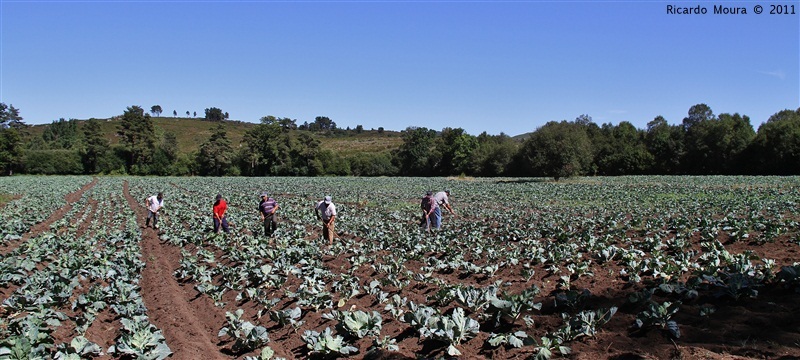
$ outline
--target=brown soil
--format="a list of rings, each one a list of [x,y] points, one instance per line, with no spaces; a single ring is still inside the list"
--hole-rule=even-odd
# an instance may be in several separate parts
[[[227,358],[216,345],[219,340],[216,335],[225,320],[225,311],[215,306],[210,298],[203,296],[197,296],[197,291],[190,285],[179,284],[173,275],[181,258],[179,248],[161,243],[156,230],[144,227],[147,211],[129,194],[127,181],[124,185],[124,194],[131,208],[135,211],[138,222],[142,228],[142,259],[147,263],[140,282],[142,294],[150,320],[157,328],[161,329],[168,345],[173,352],[172,359],[204,359]]]
[[[97,178],[95,178],[89,183],[85,184],[82,188],[75,192],[69,194],[65,196],[67,204],[58,209],[49,216],[46,220],[31,227],[31,229],[26,233],[22,235],[21,239],[0,244],[0,254],[7,254],[19,246],[19,244],[37,235],[50,230],[50,225],[56,221],[62,219],[72,208],[74,203],[81,199],[84,193],[91,188],[97,183]]]
[[[581,338],[567,344],[574,352],[565,358],[580,359],[800,359],[800,295],[792,288],[774,284],[759,289],[758,298],[742,298],[737,301],[715,297],[705,293],[695,300],[686,300],[674,319],[679,325],[682,337],[674,339],[659,328],[637,331],[632,328],[636,315],[643,309],[627,302],[628,295],[652,285],[647,280],[632,285],[619,278],[619,264],[592,264],[593,275],[572,280],[572,289],[589,289],[592,295],[584,305],[587,310],[617,306],[620,310],[595,338]],[[291,359],[308,358],[309,354],[300,336],[304,329],[324,330],[327,326],[334,329],[337,322],[322,317],[328,310],[303,309],[303,326],[297,332],[290,326],[279,326],[265,315],[259,320],[255,314],[264,307],[252,302],[235,302],[235,291],[228,291],[224,297],[225,307],[217,307],[208,296],[198,294],[192,282],[180,283],[173,275],[181,259],[180,248],[161,242],[155,230],[143,227],[147,211],[129,194],[127,181],[122,190],[142,229],[142,258],[146,263],[140,284],[150,321],[162,331],[175,359],[241,359],[244,355],[257,356],[257,352],[231,354],[231,341],[217,336],[218,330],[226,324],[225,313],[242,307],[248,320],[267,326],[271,341],[268,345],[280,356]],[[524,330],[536,340],[561,326],[561,309],[555,309],[553,298],[560,290],[557,285],[558,276],[548,275],[541,266],[536,266],[536,274],[528,282],[521,278],[521,266],[511,266],[501,270],[493,277],[455,272],[434,274],[446,282],[485,287],[500,279],[511,284],[502,291],[517,293],[535,284],[543,290],[536,300],[543,303],[542,311],[533,311],[534,327],[525,328],[521,320],[502,326],[502,331]],[[409,325],[395,320],[373,296],[362,294],[347,300],[341,310],[379,311],[384,319],[381,335],[396,339],[401,351],[394,353],[368,353],[372,340],[347,338],[348,342],[359,348],[359,353],[351,359],[423,359],[446,357],[445,344],[421,339]],[[761,257],[776,260],[777,268],[800,260],[796,232],[765,244],[749,244],[745,242],[724,242],[729,251],[740,253],[745,250],[752,250]],[[532,346],[519,349],[504,347],[492,348],[486,344],[491,329],[483,329],[479,336],[458,346],[463,359],[526,359],[535,354]],[[111,312],[103,312],[88,329],[87,337],[107,348],[118,333],[120,324]],[[384,291],[397,293],[416,303],[423,303],[438,290],[436,286],[412,280],[404,289],[385,287]],[[296,290],[301,281],[291,275],[281,289],[273,289],[269,297],[282,299],[273,309],[293,308],[296,304],[282,295],[285,289]],[[349,252],[322,258],[324,265],[337,275],[350,271]],[[51,223],[63,216],[92,184],[67,197],[69,204],[55,213],[45,222],[36,226],[37,232],[46,231]],[[362,265],[352,272],[360,278],[362,287],[383,275],[368,265]],[[424,262],[410,261],[404,264],[404,268],[418,274]],[[318,239],[319,227],[309,225],[309,242]],[[711,306],[717,311],[709,316],[700,316],[700,308]],[[375,263],[392,252],[387,250],[370,256]],[[653,299],[659,302],[672,301],[670,297],[657,293]],[[59,334],[56,343],[69,341],[71,335]],[[440,309],[447,312],[455,306],[451,304]],[[360,240],[343,233],[346,240]]]

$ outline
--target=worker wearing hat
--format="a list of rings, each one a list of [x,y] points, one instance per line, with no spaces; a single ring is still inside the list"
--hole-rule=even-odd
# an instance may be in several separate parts
[[[277,229],[277,217],[276,212],[279,206],[275,199],[270,197],[267,192],[263,192],[259,195],[261,200],[258,207],[264,226],[264,236],[271,237]]]
[[[335,235],[334,223],[336,216],[336,208],[332,201],[331,196],[325,196],[323,200],[318,203],[315,207],[315,213],[318,219],[322,220],[323,226],[323,238],[328,241],[328,245],[331,246],[333,238]]]
[[[425,196],[422,198],[420,206],[423,214],[420,225],[425,231],[430,231],[434,212],[438,208],[437,204],[432,195],[434,194],[430,191],[427,191]]]
[[[455,213],[452,208],[449,202],[449,197],[451,193],[449,189],[444,190],[437,193],[432,197],[438,206],[434,210],[432,218],[432,226],[437,229],[441,228],[442,219],[442,215],[441,208],[443,207],[448,210],[451,215],[455,216]]]

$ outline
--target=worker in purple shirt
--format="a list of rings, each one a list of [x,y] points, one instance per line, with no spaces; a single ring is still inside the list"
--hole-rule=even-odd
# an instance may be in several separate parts
[[[431,191],[427,191],[425,196],[422,198],[420,206],[423,214],[420,225],[425,231],[430,231],[433,218],[433,213],[438,207],[436,202],[433,198]]]
[[[260,212],[264,227],[265,236],[272,237],[277,228],[277,217],[276,212],[279,206],[275,199],[270,197],[267,192],[262,192],[260,196],[261,200],[259,204],[258,209]]]

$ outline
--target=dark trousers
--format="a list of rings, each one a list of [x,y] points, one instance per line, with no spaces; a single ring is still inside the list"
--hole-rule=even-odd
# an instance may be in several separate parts
[[[265,216],[263,224],[264,226],[265,236],[273,236],[274,233],[277,229],[277,225],[278,221],[277,216],[276,214],[273,214]]]
[[[216,218],[213,218],[214,228],[214,232],[218,234],[220,227],[220,225],[225,233],[229,233],[229,226],[227,220],[227,219],[224,215],[221,220]]]
[[[152,218],[153,220],[153,227],[155,228],[157,227],[158,215],[158,214],[148,210],[148,214],[146,220],[146,227],[149,226],[150,219]]]

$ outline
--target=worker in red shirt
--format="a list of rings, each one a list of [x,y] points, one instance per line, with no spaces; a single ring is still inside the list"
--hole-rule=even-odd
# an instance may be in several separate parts
[[[227,202],[223,199],[221,194],[217,194],[213,207],[213,214],[214,232],[217,233],[219,232],[220,224],[225,233],[229,233],[229,228],[225,213],[227,209]]]

